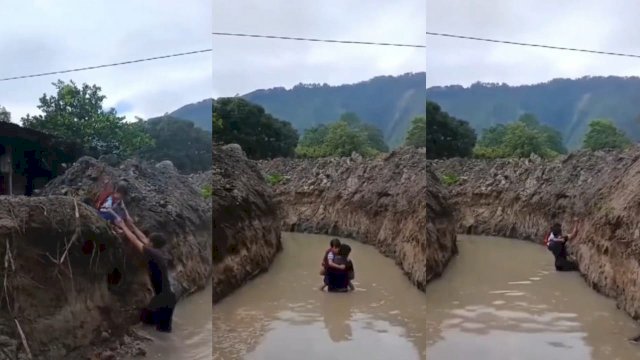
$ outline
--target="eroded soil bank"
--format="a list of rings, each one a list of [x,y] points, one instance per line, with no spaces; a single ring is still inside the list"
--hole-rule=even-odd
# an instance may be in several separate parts
[[[426,174],[427,180],[427,196],[426,200],[427,210],[427,264],[426,268],[427,276],[427,282],[441,275],[451,258],[457,254],[456,231],[456,226],[453,209],[449,202],[448,195],[445,189],[441,184],[438,178],[433,172],[431,168],[427,166]]]
[[[277,159],[260,163],[261,171],[275,183],[273,187],[277,201],[283,212],[282,228],[288,231],[308,232],[352,238],[374,246],[384,255],[393,258],[416,286],[423,290],[429,278],[425,265],[431,256],[426,253],[433,248],[427,245],[425,229],[427,225],[426,206],[427,183],[425,173],[425,149],[402,149],[372,160],[365,160],[358,156],[310,160]]]
[[[579,262],[581,272],[592,287],[606,295],[616,299],[620,307],[633,317],[638,319],[640,311],[640,148],[635,147],[623,152],[580,152],[547,163],[537,159],[484,161],[479,160],[456,159],[430,162],[435,171],[447,181],[452,204],[456,210],[457,230],[461,233],[502,236],[540,241],[552,222],[558,221],[564,224],[565,231],[569,231],[573,216],[582,219],[582,226],[575,241],[568,246]]]
[[[266,271],[278,252],[282,249],[280,238],[280,220],[278,208],[273,200],[272,192],[254,162],[246,158],[239,147],[235,146],[215,147],[213,151],[213,240],[213,272],[212,277],[213,289],[212,298],[215,303],[260,273]]]
[[[199,190],[185,176],[179,175],[171,165],[151,166],[129,161],[115,169],[90,158],[82,158],[62,176],[49,183],[39,197],[0,197],[0,237],[1,277],[4,281],[0,311],[0,347],[6,356],[26,358],[25,343],[36,359],[88,358],[93,350],[110,346],[110,351],[101,353],[102,358],[115,358],[126,344],[120,340],[138,319],[137,309],[145,305],[152,295],[143,259],[115,235],[92,207],[83,203],[83,199],[92,199],[100,190],[104,179],[127,182],[130,194],[127,206],[132,218],[144,232],[165,232],[171,241],[167,249],[173,259],[171,272],[176,292],[182,295],[204,288],[210,277],[211,217],[210,208]]]

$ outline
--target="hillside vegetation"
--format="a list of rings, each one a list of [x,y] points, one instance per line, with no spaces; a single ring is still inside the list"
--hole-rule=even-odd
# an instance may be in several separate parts
[[[586,77],[578,79],[555,79],[548,82],[533,85],[511,86],[504,84],[485,84],[477,83],[469,87],[456,86],[434,87],[427,89],[427,99],[438,103],[443,109],[454,117],[466,120],[480,134],[482,130],[498,124],[516,121],[524,113],[533,113],[543,125],[548,125],[561,132],[567,149],[572,150],[580,148],[585,135],[589,129],[589,123],[596,119],[611,119],[613,123],[633,140],[640,140],[640,127],[638,121],[640,110],[637,105],[640,101],[640,77],[609,77]]]

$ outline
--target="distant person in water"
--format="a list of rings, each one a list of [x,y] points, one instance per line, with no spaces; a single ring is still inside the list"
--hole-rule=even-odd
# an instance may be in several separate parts
[[[577,234],[578,228],[578,222],[576,218],[571,234],[567,235],[562,235],[562,226],[558,223],[552,224],[550,231],[545,240],[548,250],[552,252],[555,258],[555,269],[558,271],[577,271],[578,267],[576,263],[568,259],[568,255],[566,247],[566,243],[571,240],[574,239]]]
[[[137,251],[143,255],[148,265],[148,271],[152,287],[155,295],[150,301],[146,308],[141,311],[141,321],[146,324],[155,325],[157,330],[163,332],[171,332],[172,328],[172,318],[177,299],[175,294],[171,288],[168,272],[168,266],[171,259],[163,249],[167,243],[167,239],[164,235],[157,233],[151,234],[146,242],[141,240],[131,232],[121,219],[117,219],[116,226],[120,227],[125,236]]]
[[[351,250],[350,246],[346,244],[341,244],[340,248],[333,261],[338,265],[343,265],[345,268],[332,267],[327,269],[327,277],[328,291],[333,292],[344,292],[355,289],[351,282],[354,278],[354,267],[352,262],[349,258]]]
[[[336,255],[339,252],[341,245],[340,239],[334,238],[330,241],[330,248],[326,250],[321,264],[322,268],[320,275],[324,276],[323,284],[320,289],[321,291],[325,289],[328,285],[328,271],[327,271],[330,267],[339,269],[344,270],[346,265],[340,265],[335,263],[334,259]]]

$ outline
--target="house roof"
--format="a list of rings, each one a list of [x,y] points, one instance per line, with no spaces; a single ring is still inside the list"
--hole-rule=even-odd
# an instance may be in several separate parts
[[[78,157],[82,150],[82,147],[78,144],[70,141],[66,141],[52,135],[32,129],[23,127],[11,122],[0,122],[0,144],[7,141],[5,139],[16,140],[24,140],[35,143],[50,151],[63,154],[71,158]]]

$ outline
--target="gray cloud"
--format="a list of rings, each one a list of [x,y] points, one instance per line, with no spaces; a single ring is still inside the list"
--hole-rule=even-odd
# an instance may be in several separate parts
[[[382,46],[328,44],[296,41],[217,37],[214,40],[213,69],[213,97],[228,96],[246,93],[256,89],[280,86],[290,87],[299,83],[327,83],[332,85],[357,82],[381,75],[391,75],[409,72],[420,72],[425,70],[424,49],[399,48]],[[213,17],[213,30],[219,32],[236,32],[303,37],[424,44],[425,18],[425,1],[408,0],[386,1],[355,0],[305,1],[274,0],[270,1],[253,0],[236,1],[214,0]]]
[[[211,2],[192,0],[180,2],[165,0],[137,0],[56,1],[36,0],[15,1],[1,0],[4,17],[0,25],[0,77],[5,77],[96,65],[207,48],[211,48]],[[211,53],[190,56],[39,78],[0,82],[0,103],[13,113],[14,122],[27,113],[37,113],[38,98],[44,93],[52,94],[53,88],[50,84],[58,79],[100,85],[107,97],[106,106],[126,103],[128,108],[124,115],[146,117],[159,115],[190,102],[198,101],[211,95]]]
[[[430,31],[560,46],[640,54],[640,33],[637,18],[640,8],[640,3],[630,1],[622,2],[607,2],[592,0],[538,1],[529,0],[523,1],[497,0],[489,2],[478,0],[428,0],[427,5],[427,27]],[[427,36],[427,86],[457,84],[468,85],[476,81],[516,84],[538,83],[559,77],[573,78],[588,75],[612,75],[627,76],[638,75],[640,70],[640,59],[625,58],[514,46]]]

